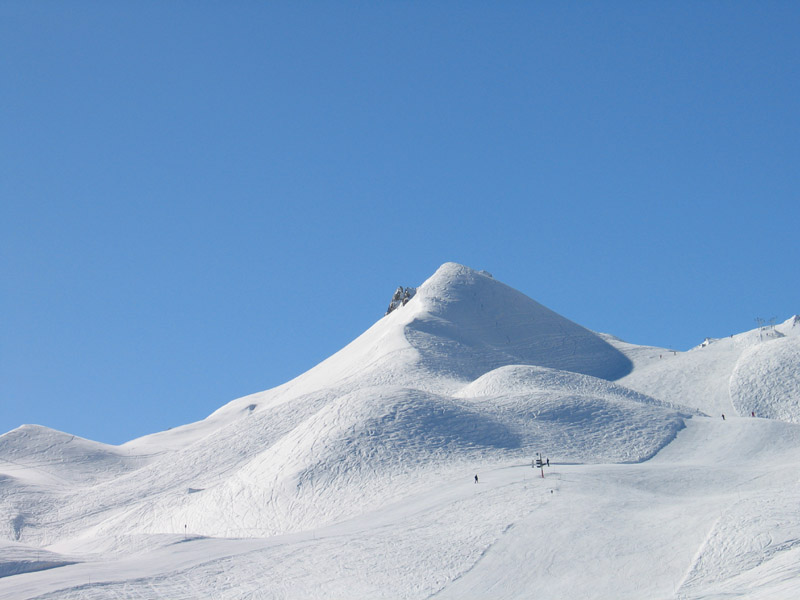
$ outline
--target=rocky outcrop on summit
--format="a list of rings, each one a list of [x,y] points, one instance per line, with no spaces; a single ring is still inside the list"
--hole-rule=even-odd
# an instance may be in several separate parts
[[[400,306],[405,306],[410,299],[413,298],[416,293],[416,288],[399,286],[393,295],[385,315],[388,315]]]

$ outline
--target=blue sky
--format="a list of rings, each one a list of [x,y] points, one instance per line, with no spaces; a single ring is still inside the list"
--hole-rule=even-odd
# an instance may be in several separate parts
[[[755,327],[755,317],[785,319],[799,311],[800,5],[793,2],[740,3],[366,2],[8,2],[0,3],[0,313],[0,433],[33,422],[112,444],[202,418],[231,399],[281,384],[335,352],[381,317],[396,285],[418,285],[446,260],[493,272],[495,277],[580,324],[637,343],[687,349],[708,336],[723,336]]]

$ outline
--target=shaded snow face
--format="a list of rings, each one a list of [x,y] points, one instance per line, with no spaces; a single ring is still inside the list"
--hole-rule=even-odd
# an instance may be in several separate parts
[[[734,406],[741,415],[755,414],[760,417],[782,420],[792,423],[800,423],[800,344],[800,337],[794,336],[776,339],[747,349],[739,359],[731,376],[729,385],[731,399]]]
[[[629,373],[634,365],[625,355],[592,332],[564,318],[520,293],[488,276],[454,263],[446,263],[420,289],[414,301],[422,303],[416,318],[406,326],[405,337],[419,353],[430,370],[450,375],[462,380],[472,380],[498,367],[515,364],[535,365],[585,374],[608,380],[616,380]]]

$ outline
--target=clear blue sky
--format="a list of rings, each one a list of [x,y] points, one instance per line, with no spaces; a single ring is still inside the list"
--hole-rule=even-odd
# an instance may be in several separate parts
[[[33,422],[112,444],[202,418],[231,399],[278,385],[332,354],[381,317],[396,285],[418,285],[446,260],[481,269],[585,327],[638,343],[687,349],[709,336],[723,336],[755,327],[755,317],[785,319],[800,311],[800,197],[800,5],[796,2],[60,2],[5,1],[0,6],[0,433]]]

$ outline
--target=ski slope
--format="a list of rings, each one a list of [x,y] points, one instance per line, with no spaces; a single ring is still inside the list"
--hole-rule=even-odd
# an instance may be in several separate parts
[[[800,591],[800,521],[798,513],[800,431],[798,405],[798,320],[708,343],[684,353],[627,344],[569,321],[482,272],[448,262],[416,290],[416,295],[329,359],[282,386],[230,402],[204,420],[112,447],[29,424],[0,437],[0,598],[716,598],[794,598]],[[534,470],[530,462],[541,451],[552,466]]]
[[[796,316],[777,326],[750,331],[720,339],[709,339],[687,352],[675,352],[667,349],[635,347],[605,335],[607,340],[635,360],[635,367],[631,373],[616,381],[622,385],[667,401],[690,405],[710,415],[732,414],[749,415],[754,412],[759,416],[800,423],[800,348],[800,319]]]

